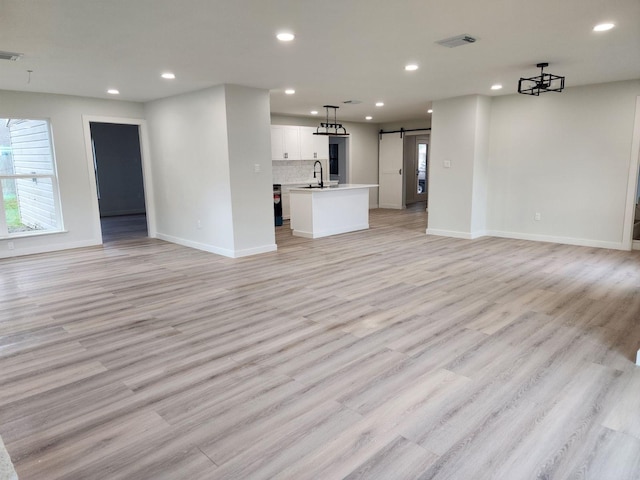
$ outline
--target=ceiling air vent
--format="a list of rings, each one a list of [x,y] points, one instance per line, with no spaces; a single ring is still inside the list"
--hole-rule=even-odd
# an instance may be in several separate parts
[[[452,48],[476,42],[476,38],[473,37],[467,34],[463,34],[441,40],[436,42],[436,43],[445,47]]]
[[[0,60],[6,60],[15,61],[21,59],[23,56],[23,54],[10,52],[0,51]]]

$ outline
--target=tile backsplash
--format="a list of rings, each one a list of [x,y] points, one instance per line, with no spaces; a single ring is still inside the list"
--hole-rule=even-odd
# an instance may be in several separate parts
[[[273,184],[283,184],[306,183],[309,179],[313,178],[313,167],[316,160],[278,160],[272,162]],[[328,168],[328,159],[321,160],[325,181],[329,178]]]

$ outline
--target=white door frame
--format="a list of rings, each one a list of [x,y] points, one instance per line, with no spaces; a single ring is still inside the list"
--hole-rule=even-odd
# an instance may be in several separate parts
[[[345,143],[344,155],[345,173],[344,171],[345,180],[346,181],[342,183],[350,183],[351,175],[351,166],[350,157],[351,153],[350,152],[351,146],[350,137],[338,136],[331,136],[330,134],[329,139],[334,138],[344,139]],[[326,168],[330,169],[330,164],[328,163]],[[326,178],[330,178],[330,174]]]
[[[422,200],[416,200],[415,197],[416,193],[412,192],[411,200],[407,198],[408,194],[408,189],[406,188],[408,177],[409,168],[407,168],[408,158],[403,158],[403,184],[405,185],[404,192],[404,203],[406,204],[408,199],[413,203],[424,201],[428,201],[428,183],[429,177],[428,177],[430,161],[429,157],[430,153],[430,130],[424,130],[426,131],[404,132],[405,142],[406,142],[407,137],[426,137],[427,151],[427,166],[425,187],[426,191]],[[416,138],[415,142],[413,155],[415,156],[416,165],[411,165],[411,170],[413,171],[417,165],[418,159],[417,149],[418,141]],[[416,176],[416,188],[419,181]],[[403,155],[406,153],[403,145]],[[428,209],[428,204],[426,208]],[[412,171],[411,174],[413,176]]]
[[[143,119],[137,119],[117,117],[111,117],[87,115],[82,115],[85,142],[86,158],[90,174],[89,179],[90,188],[92,195],[92,203],[94,231],[98,233],[102,244],[102,234],[96,180],[94,170],[94,162],[91,136],[90,123],[94,122],[99,123],[115,124],[138,125],[143,179],[144,193],[148,236],[154,238],[157,236],[155,209],[149,143],[146,121]]]
[[[629,171],[626,206],[624,220],[622,239],[622,248],[626,250],[631,250],[633,243],[633,225],[635,210],[635,206],[638,177],[640,173],[640,95],[636,99],[635,119],[633,130]]]

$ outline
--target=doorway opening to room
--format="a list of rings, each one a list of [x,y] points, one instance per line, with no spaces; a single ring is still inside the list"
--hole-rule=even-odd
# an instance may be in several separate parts
[[[428,159],[429,151],[429,135],[405,135],[403,144],[404,152],[403,158],[404,158],[405,205],[410,205],[418,203],[424,203],[424,208],[428,210],[428,171],[429,163]]]
[[[90,122],[91,144],[103,242],[105,243],[117,240],[147,237],[148,233],[139,126],[135,124],[126,124],[95,122]]]
[[[329,136],[329,180],[334,181],[338,181],[339,184],[344,184],[348,183],[348,138],[344,137],[337,137]]]

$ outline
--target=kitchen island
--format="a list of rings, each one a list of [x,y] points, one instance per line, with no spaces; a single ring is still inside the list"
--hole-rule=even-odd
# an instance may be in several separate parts
[[[308,238],[317,238],[369,228],[369,189],[379,186],[372,184],[344,184],[336,186],[320,188],[299,187],[290,189],[290,225],[293,231],[293,235]]]

